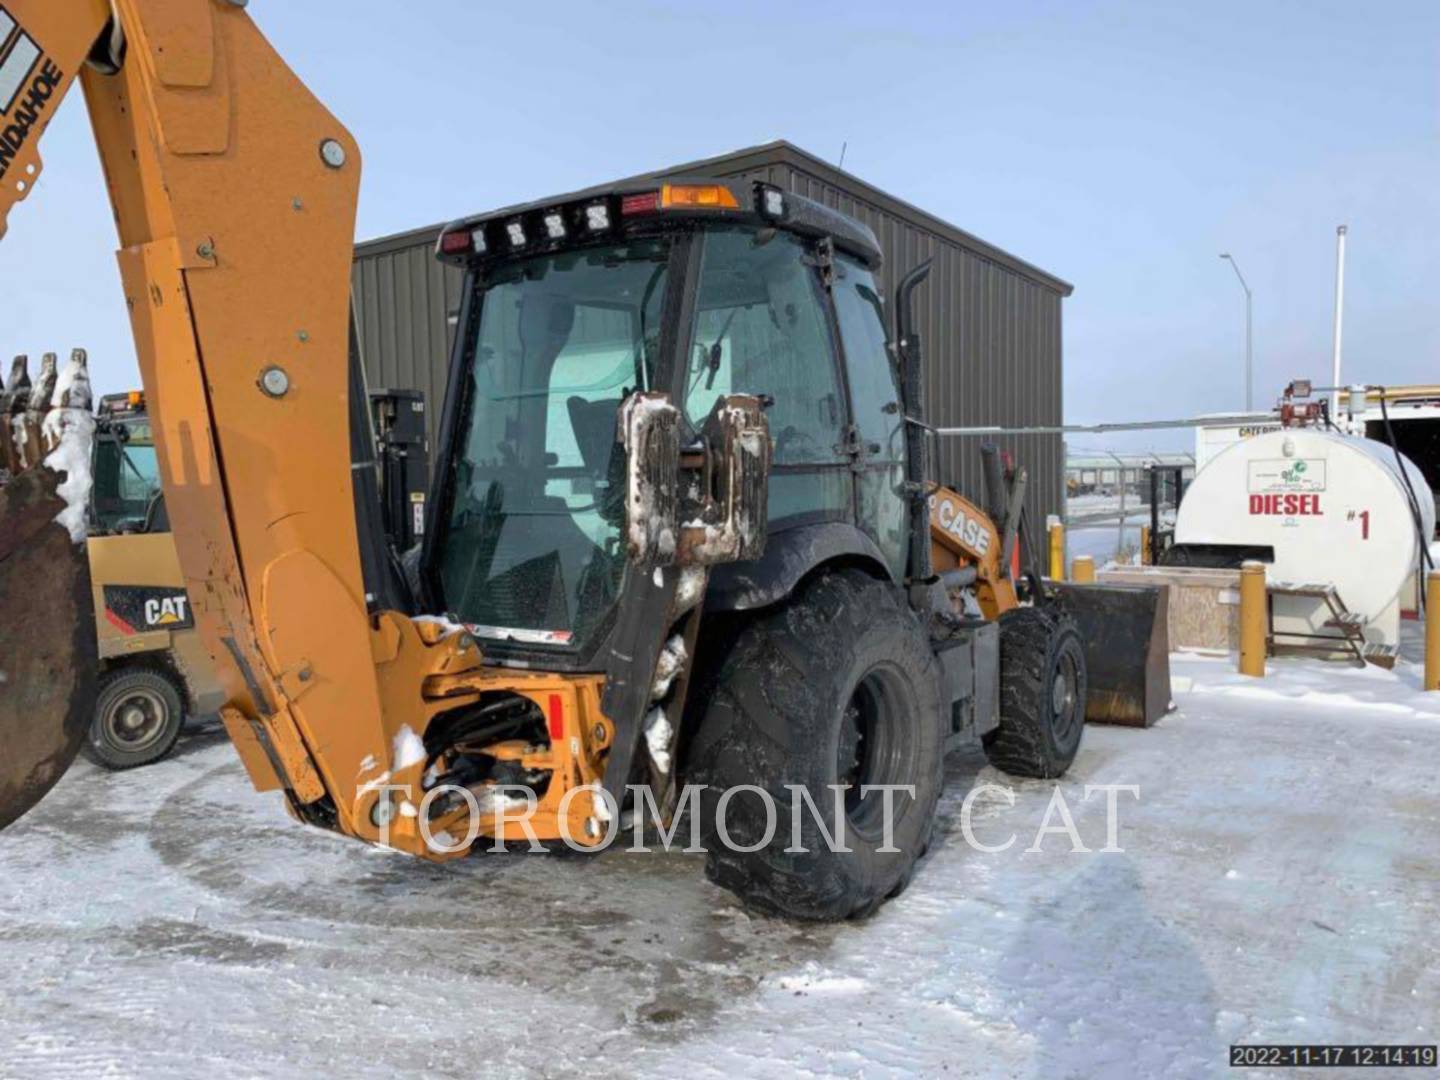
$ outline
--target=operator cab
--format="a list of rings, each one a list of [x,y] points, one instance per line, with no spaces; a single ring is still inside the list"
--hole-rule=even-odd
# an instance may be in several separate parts
[[[97,410],[97,426],[94,453],[94,483],[92,493],[91,532],[102,535],[168,531],[168,524],[156,519],[163,516],[163,495],[150,420],[141,391],[103,396]]]
[[[760,399],[773,443],[766,509],[771,532],[797,524],[864,519],[896,578],[904,576],[905,542],[903,487],[904,431],[877,285],[880,250],[869,228],[819,204],[762,183],[695,180],[631,185],[503,211],[447,226],[438,243],[438,258],[467,270],[440,448],[433,524],[429,527],[421,572],[430,603],[467,623],[497,659],[541,655],[551,667],[586,669],[613,628],[629,575],[649,574],[626,557],[626,456],[618,424],[623,404],[636,394],[664,392],[679,411],[681,453],[695,454],[708,418],[733,394]],[[872,352],[847,381],[838,340],[846,349]]]

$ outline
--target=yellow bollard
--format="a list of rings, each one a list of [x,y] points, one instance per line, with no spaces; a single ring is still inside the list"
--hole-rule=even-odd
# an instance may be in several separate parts
[[[1264,677],[1266,662],[1267,591],[1265,565],[1257,561],[1244,561],[1240,573],[1239,673],[1250,676]]]
[[[1064,524],[1056,517],[1050,517],[1048,525],[1049,549],[1049,576],[1052,581],[1065,581],[1065,551]]]
[[[1432,570],[1427,574],[1425,598],[1425,663],[1424,686],[1427,691],[1440,689],[1440,570]]]
[[[1151,557],[1151,532],[1149,524],[1140,526],[1140,559],[1141,565],[1150,565],[1152,560]]]
[[[1095,580],[1095,569],[1093,557],[1089,556],[1077,556],[1072,562],[1072,578],[1075,583],[1084,584],[1093,584]]]

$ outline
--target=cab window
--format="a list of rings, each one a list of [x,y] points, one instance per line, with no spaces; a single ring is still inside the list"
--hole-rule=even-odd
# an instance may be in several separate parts
[[[824,296],[806,246],[795,236],[774,230],[718,229],[706,231],[683,398],[686,418],[698,430],[720,396],[732,393],[762,394],[774,400],[766,411],[774,444],[775,473],[771,477],[769,514],[772,522],[800,514],[849,510],[848,478],[835,469],[847,461],[842,447],[845,410]],[[809,477],[789,476],[787,469],[811,472]]]

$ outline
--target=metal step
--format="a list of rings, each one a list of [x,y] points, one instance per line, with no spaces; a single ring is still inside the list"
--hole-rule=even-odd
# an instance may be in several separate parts
[[[1362,648],[1365,662],[1387,669],[1393,669],[1399,656],[1399,646],[1374,643],[1369,643]]]
[[[1324,627],[1336,628],[1350,632],[1359,633],[1368,623],[1368,616],[1358,612],[1345,610],[1326,620]]]
[[[1334,585],[1325,583],[1300,583],[1278,582],[1269,584],[1268,591],[1273,595],[1282,595],[1339,601]]]

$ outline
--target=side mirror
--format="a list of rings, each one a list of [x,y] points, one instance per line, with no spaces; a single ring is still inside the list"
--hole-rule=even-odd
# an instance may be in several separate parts
[[[748,395],[730,395],[717,400],[700,433],[707,453],[698,494],[698,512],[692,515],[687,502],[686,522],[681,530],[679,560],[682,565],[707,565],[760,558],[765,549],[768,527],[768,479],[771,467],[772,449],[769,428],[761,398]]]
[[[625,539],[628,559],[645,570],[675,562],[678,533],[678,496],[680,461],[680,414],[667,394],[658,392],[636,392],[626,399],[619,413],[620,438],[626,454]]]

